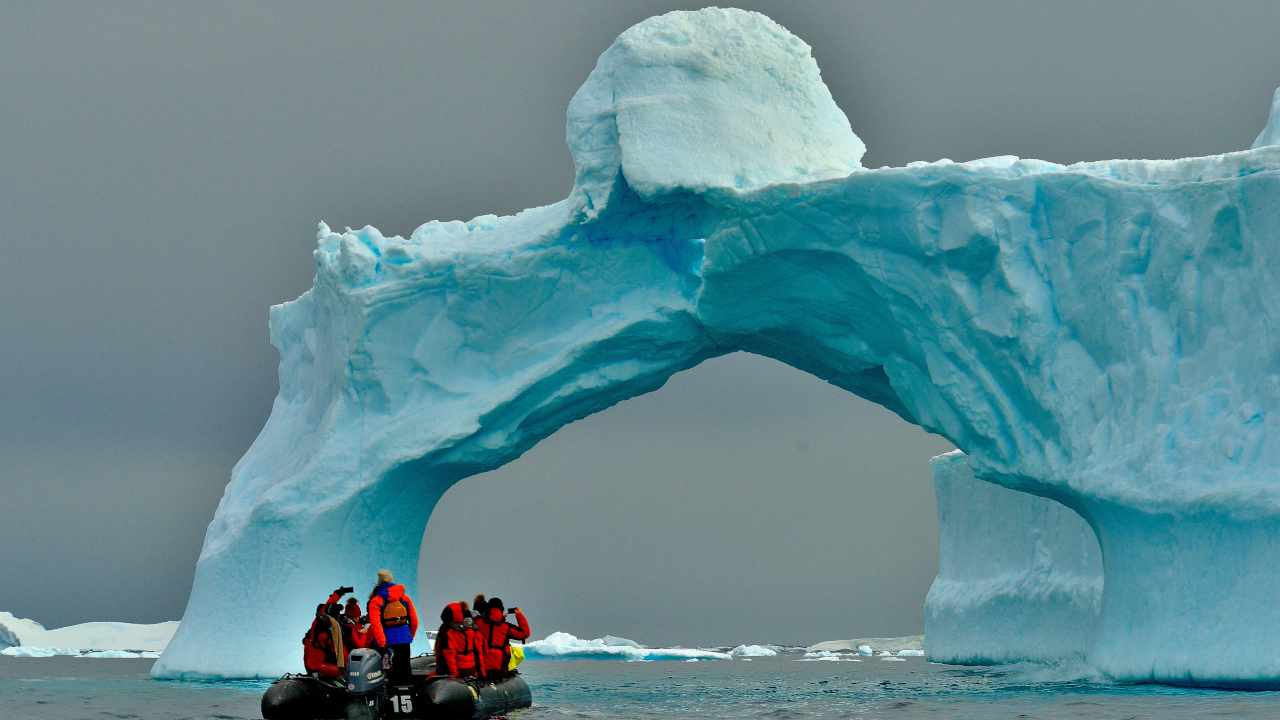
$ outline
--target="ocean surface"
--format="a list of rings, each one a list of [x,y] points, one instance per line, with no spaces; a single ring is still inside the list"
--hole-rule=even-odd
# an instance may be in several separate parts
[[[859,662],[807,662],[793,656],[727,661],[691,662],[530,661],[521,668],[534,691],[535,707],[512,714],[511,720],[545,720],[607,718],[747,718],[767,720],[804,720],[810,718],[974,719],[1001,718],[1161,718],[1280,718],[1280,693],[1211,691],[1139,685],[1124,687],[1070,676],[1070,672],[1040,668],[969,668],[931,664],[922,658],[908,658],[900,662],[866,658]],[[153,681],[148,675],[152,660],[0,657],[0,718],[7,720],[181,720],[235,720],[259,718],[258,699],[267,682],[193,683]]]

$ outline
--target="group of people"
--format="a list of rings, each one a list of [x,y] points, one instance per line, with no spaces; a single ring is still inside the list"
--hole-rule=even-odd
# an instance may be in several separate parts
[[[367,613],[362,613],[359,601],[352,596],[342,605],[342,598],[355,590],[349,586],[337,588],[316,610],[315,618],[303,639],[305,670],[321,679],[344,680],[348,651],[357,648],[375,648],[390,660],[389,679],[396,683],[408,683],[411,677],[410,645],[417,632],[419,623],[416,609],[404,586],[396,583],[390,570],[379,570],[377,583],[366,604]],[[511,640],[526,640],[530,635],[529,623],[520,608],[506,609],[502,599],[477,595],[470,606],[464,601],[450,602],[443,610],[434,648],[436,667],[433,675],[467,679],[499,680],[513,673]],[[514,615],[515,623],[507,622],[507,614]]]
[[[513,671],[511,640],[527,640],[531,633],[529,623],[520,608],[514,606],[509,612],[500,598],[486,598],[482,593],[476,596],[471,607],[464,600],[448,604],[441,613],[442,624],[435,640],[436,673],[457,678],[477,677],[495,681],[507,676]],[[505,620],[509,613],[517,620],[514,624]]]

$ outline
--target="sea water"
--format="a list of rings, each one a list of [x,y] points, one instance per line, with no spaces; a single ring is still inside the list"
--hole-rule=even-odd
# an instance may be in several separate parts
[[[512,714],[512,720],[556,720],[560,718],[746,718],[800,720],[811,718],[944,718],[951,719],[1024,718],[1271,718],[1280,716],[1280,693],[1212,691],[1149,685],[1113,685],[1060,668],[1026,667],[970,668],[932,664],[922,658],[807,661],[795,654],[747,661],[674,662],[528,661],[521,670],[534,691],[535,707]],[[7,720],[235,720],[259,718],[259,700],[267,682],[189,683],[151,680],[148,675],[152,660],[0,657],[0,718]]]

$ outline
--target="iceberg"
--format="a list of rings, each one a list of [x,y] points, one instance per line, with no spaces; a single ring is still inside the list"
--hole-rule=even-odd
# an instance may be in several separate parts
[[[652,17],[621,34],[569,104],[565,134],[576,167],[574,188],[564,201],[511,216],[423,224],[408,237],[319,227],[313,288],[270,312],[270,338],[280,354],[279,391],[265,427],[236,467],[206,534],[183,623],[152,672],[160,677],[273,677],[298,667],[298,626],[336,582],[350,582],[390,565],[412,587],[421,538],[432,507],[453,483],[510,462],[562,426],[662,385],[668,378],[711,357],[741,351],[772,357],[877,403],[955,444],[978,480],[1053,499],[1085,519],[1104,550],[1101,607],[1084,655],[1089,663],[1116,680],[1279,686],[1280,577],[1272,559],[1280,549],[1280,341],[1274,292],[1280,272],[1280,145],[1179,160],[1114,160],[1067,165],[1010,157],[865,170],[861,141],[826,89],[808,45],[762,14],[707,8]]]
[[[735,658],[773,657],[778,655],[778,649],[772,646],[753,644],[743,644],[735,647],[730,650],[728,654]]]
[[[26,646],[12,646],[0,651],[0,655],[8,657],[31,658],[45,658],[59,656],[77,656],[81,654],[82,650],[74,648],[61,648]]]
[[[586,640],[564,632],[555,632],[540,640],[525,642],[524,647],[526,659],[570,659],[577,660],[590,659],[621,660],[639,662],[670,660],[732,660],[733,654],[699,649],[677,648],[648,648],[633,641],[611,637]]]
[[[116,622],[91,622],[52,629],[48,629],[34,620],[19,618],[8,612],[0,612],[0,640],[10,639],[0,653],[16,657],[44,657],[62,655],[104,657],[125,657],[125,655],[99,654],[129,652],[129,657],[140,657],[143,652],[155,653],[164,650],[177,630],[179,623],[174,621],[151,624],[143,624]]]
[[[925,636],[915,635],[916,636],[860,638],[824,641],[808,646],[807,653],[854,653],[865,656],[888,654],[907,656],[924,655]]]
[[[1101,611],[1103,583],[1102,559],[1093,531],[1076,512],[1051,499],[1012,490],[976,479],[963,453],[956,451],[933,458],[931,462],[938,506],[939,530],[939,570],[925,602],[925,645],[932,661],[961,664],[986,664],[1024,661],[1053,662],[1084,659]]]

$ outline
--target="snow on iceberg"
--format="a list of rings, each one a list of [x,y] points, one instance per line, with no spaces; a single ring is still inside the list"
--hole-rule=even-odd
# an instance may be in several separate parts
[[[50,630],[34,620],[19,618],[7,612],[0,612],[0,637],[10,635],[15,641],[2,652],[17,657],[46,657],[54,655],[70,655],[81,656],[93,651],[131,651],[136,658],[142,651],[157,652],[164,650],[178,628],[179,622],[171,621],[154,624],[142,624],[115,622],[89,622]],[[106,655],[94,655],[94,657],[109,657]]]
[[[845,177],[860,168],[865,148],[823,82],[808,45],[765,16],[731,9],[710,8],[695,13],[678,12],[647,20],[624,32],[600,57],[594,70],[572,99],[567,112],[567,139],[576,163],[575,187],[569,200],[588,217],[595,217],[625,192],[634,192],[643,198],[658,198],[676,189],[701,191],[724,188],[752,190],[783,182],[807,182]]]
[[[271,311],[271,340],[280,353],[280,390],[264,430],[237,466],[205,538],[184,622],[153,671],[158,675],[274,676],[297,668],[297,627],[278,617],[305,618],[337,579],[368,578],[388,564],[411,586],[429,510],[453,483],[509,462],[565,424],[661,386],[671,375],[717,355],[744,350],[778,359],[882,405],[956,444],[980,479],[1055,499],[1084,517],[1106,550],[1101,611],[1085,655],[1115,679],[1280,685],[1280,579],[1271,560],[1280,550],[1280,344],[1274,289],[1280,281],[1280,146],[1182,160],[1118,160],[1065,165],[1010,157],[867,170],[860,167],[862,144],[824,86],[807,45],[759,13],[704,9],[654,17],[621,34],[570,104],[566,135],[577,173],[567,200],[510,216],[425,224],[405,239],[370,229],[319,233],[314,288]]]
[[[932,459],[939,525],[939,570],[925,603],[925,637],[929,658],[939,662],[967,664],[1005,663],[1023,660],[1044,661],[1080,660],[1087,651],[1101,610],[1103,584],[1101,555],[1093,531],[1077,513],[1055,501],[976,480],[964,454],[956,451]]]
[[[924,636],[910,636],[875,638],[860,638],[819,642],[807,648],[808,653],[855,653],[865,656],[871,656],[884,653],[907,656],[924,653]]]
[[[618,638],[601,638],[586,640],[564,632],[555,632],[540,640],[527,642],[524,646],[526,658],[533,659],[609,659],[631,661],[687,660],[725,660],[733,658],[731,654],[699,649],[675,648],[648,648],[635,642]]]
[[[728,653],[731,657],[740,658],[771,657],[778,655],[778,650],[775,646],[771,646],[754,644],[743,644],[732,648]]]
[[[59,656],[75,656],[84,651],[77,648],[60,648],[29,646],[11,646],[0,651],[0,655],[8,657],[31,658],[45,658]]]

